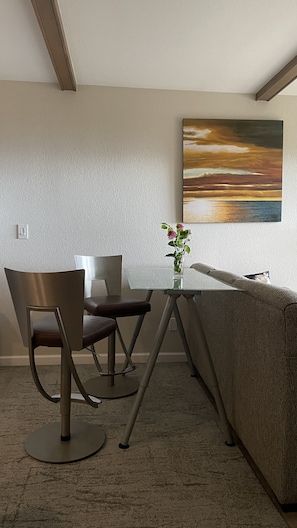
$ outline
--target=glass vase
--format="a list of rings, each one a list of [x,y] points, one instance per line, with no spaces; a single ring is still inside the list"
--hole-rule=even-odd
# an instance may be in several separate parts
[[[183,277],[184,265],[184,253],[180,252],[181,253],[176,253],[174,257],[174,261],[173,278],[175,279],[179,279]]]

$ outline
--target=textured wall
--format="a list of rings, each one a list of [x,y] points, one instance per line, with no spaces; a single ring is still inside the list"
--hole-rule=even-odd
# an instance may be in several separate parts
[[[192,224],[192,253],[186,257],[186,264],[200,261],[240,273],[251,273],[269,269],[274,283],[297,288],[295,276],[296,234],[297,97],[279,96],[269,103],[256,101],[250,96],[240,95],[97,87],[80,87],[76,93],[62,92],[54,85],[14,82],[0,82],[0,153],[1,213],[0,234],[1,243],[0,262],[0,358],[22,355],[25,351],[21,344],[3,270],[3,266],[26,270],[60,270],[74,267],[73,254],[122,254],[124,268],[132,265],[171,266],[172,261],[163,257],[167,251],[166,233],[160,229],[161,221],[173,222],[182,220],[182,118],[187,117],[261,119],[284,119],[283,218],[282,223],[220,224]],[[146,320],[137,351],[141,353],[149,350],[163,304],[163,295],[153,297],[153,312]],[[162,349],[166,352],[179,352],[182,348],[176,333],[168,333]],[[29,224],[29,240],[17,240],[16,225],[20,223]],[[131,325],[125,324],[124,331],[129,333]]]

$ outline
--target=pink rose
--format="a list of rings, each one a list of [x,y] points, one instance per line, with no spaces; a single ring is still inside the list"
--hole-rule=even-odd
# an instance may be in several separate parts
[[[168,233],[168,238],[171,240],[176,238],[177,234],[174,230],[170,230]]]
[[[177,226],[177,229],[182,230],[183,230],[184,227],[183,224],[179,224],[181,223],[177,224],[176,228]]]

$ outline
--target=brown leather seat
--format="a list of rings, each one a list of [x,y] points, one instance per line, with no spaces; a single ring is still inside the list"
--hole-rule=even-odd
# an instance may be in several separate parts
[[[138,316],[146,313],[150,310],[150,306],[148,302],[144,300],[142,301],[120,296],[111,295],[109,296],[98,296],[87,298],[85,300],[85,309],[91,314],[95,316],[102,316],[116,318],[132,316]]]
[[[56,347],[63,347],[63,341],[61,335],[55,316],[45,316],[41,319],[34,322],[34,334],[33,339],[35,349],[39,346]],[[111,328],[115,330],[116,326],[111,324],[110,319],[106,317],[99,320],[97,318],[84,315],[83,320],[82,349],[87,347],[109,336]]]

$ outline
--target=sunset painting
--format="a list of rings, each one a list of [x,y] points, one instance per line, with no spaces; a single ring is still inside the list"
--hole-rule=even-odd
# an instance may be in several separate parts
[[[183,119],[183,221],[187,223],[238,222],[281,222],[282,188],[282,159],[283,137],[283,122],[278,120],[244,120],[200,119]]]

